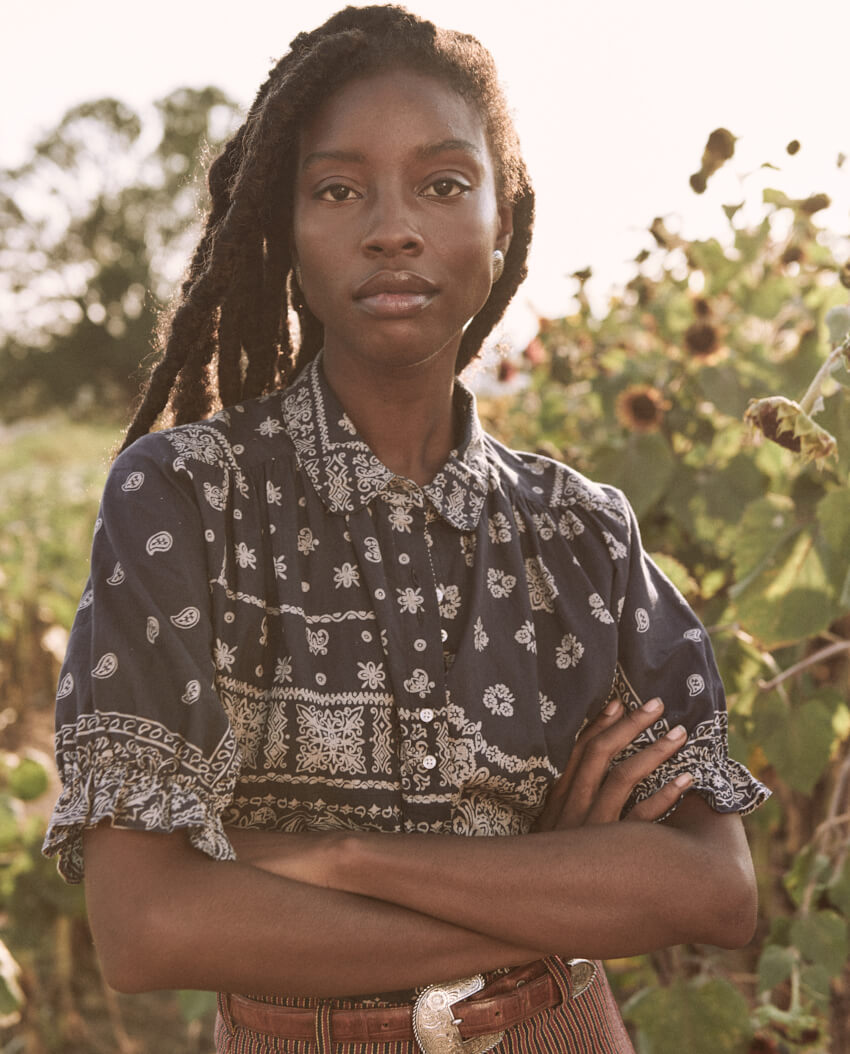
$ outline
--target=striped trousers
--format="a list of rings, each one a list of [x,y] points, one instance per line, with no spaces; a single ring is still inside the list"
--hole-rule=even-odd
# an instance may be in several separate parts
[[[564,998],[560,1005],[538,1013],[507,1031],[491,1054],[634,1054],[634,1050],[624,1026],[601,963],[597,963],[596,975],[591,985],[574,1000],[569,998],[569,971],[557,956],[546,960]],[[330,1013],[332,1009],[357,1007],[355,1000],[292,998],[291,1005],[317,1008],[317,1027],[315,1041],[287,1039],[235,1026],[229,1015],[226,996],[220,996],[215,1032],[215,1054],[420,1054],[415,1041],[335,1043],[330,1032]]]

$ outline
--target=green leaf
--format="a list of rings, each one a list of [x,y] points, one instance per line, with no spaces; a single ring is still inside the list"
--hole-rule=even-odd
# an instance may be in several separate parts
[[[834,975],[822,965],[818,963],[806,964],[801,970],[800,975],[803,989],[824,1010],[828,1008],[831,1000],[831,980]]]
[[[844,572],[837,576],[832,555],[825,546],[817,524],[797,523],[793,501],[785,496],[771,495],[751,503],[745,510],[735,542],[733,555],[737,580],[730,593],[736,602],[738,618],[744,628],[766,645],[773,646],[806,639],[826,629],[842,612],[837,595],[843,582]]]
[[[847,924],[839,915],[831,911],[819,911],[806,917],[795,919],[791,926],[791,941],[809,962],[818,965],[828,972],[830,977],[836,976],[842,972],[848,957]]]
[[[817,505],[816,514],[821,534],[831,549],[837,554],[842,555],[846,558],[850,557],[850,488],[841,488],[826,494]]]
[[[722,979],[712,979],[702,983],[680,980],[670,986],[648,990],[636,997],[624,1009],[624,1014],[640,1029],[640,1050],[644,1054],[745,1054],[752,1035],[748,1004],[737,989]]]
[[[779,775],[790,787],[808,794],[826,770],[834,737],[832,718],[829,708],[817,699],[791,709],[776,694],[757,699],[753,707],[757,736],[764,753]]]
[[[756,286],[750,289],[742,289],[736,297],[736,301],[747,311],[759,318],[770,320],[775,319],[783,307],[792,302],[796,294],[796,287],[793,281],[784,277],[775,277],[760,281]]]
[[[850,920],[850,856],[845,861],[842,870],[835,880],[828,888],[828,895],[831,902],[839,909],[846,919]]]
[[[794,953],[791,949],[774,945],[767,945],[762,952],[758,964],[758,988],[759,994],[765,992],[784,982],[790,976],[795,959]]]
[[[843,305],[839,305],[831,308],[826,314],[825,319],[829,334],[830,340],[833,345],[839,345],[850,330],[850,307]]]
[[[30,801],[37,798],[47,790],[49,781],[46,769],[33,759],[25,758],[9,773],[8,784],[11,794],[21,800]]]
[[[814,852],[811,846],[807,846],[796,855],[790,868],[782,880],[787,891],[796,905],[800,905],[805,890],[809,883],[814,883],[815,889],[822,888],[831,866],[830,858],[824,854]]]
[[[191,1022],[203,1019],[215,1012],[216,1008],[216,996],[213,991],[181,990],[177,994],[181,1015],[186,1022]]]
[[[697,583],[683,564],[670,555],[659,552],[653,552],[649,554],[658,567],[671,581],[684,596],[691,597],[699,593],[699,587]]]
[[[639,519],[650,510],[663,494],[676,468],[676,461],[668,443],[662,435],[655,433],[631,436],[625,448],[607,451],[595,460],[594,471],[596,478],[615,485],[625,491]]]

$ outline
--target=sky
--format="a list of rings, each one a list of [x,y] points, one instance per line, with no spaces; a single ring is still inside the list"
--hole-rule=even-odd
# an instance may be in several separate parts
[[[631,259],[652,242],[646,229],[657,214],[688,237],[721,236],[725,226],[721,204],[759,199],[761,188],[775,183],[794,197],[826,190],[835,205],[818,217],[838,234],[850,234],[850,161],[838,170],[837,154],[850,154],[850,4],[842,0],[715,0],[710,5],[677,0],[511,0],[409,0],[408,7],[440,24],[474,33],[493,53],[507,91],[539,202],[530,277],[518,296],[520,313],[555,317],[571,310],[575,270],[593,267],[589,289],[595,308],[602,311],[609,292],[632,275]],[[0,166],[22,161],[28,146],[74,103],[109,94],[140,108],[178,86],[216,84],[247,107],[270,66],[297,32],[319,25],[340,3],[280,0],[150,0],[132,5],[106,0],[41,0],[7,5],[0,48]],[[738,137],[734,161],[713,179],[702,198],[690,191],[687,177],[698,168],[708,132],[724,125]],[[787,156],[784,145],[796,137],[803,147],[795,157]],[[781,166],[781,174],[760,167],[765,161]]]

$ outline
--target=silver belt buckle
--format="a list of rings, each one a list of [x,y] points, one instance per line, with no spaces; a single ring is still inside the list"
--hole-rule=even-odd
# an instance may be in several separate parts
[[[453,1005],[482,989],[485,982],[483,975],[479,974],[462,980],[427,986],[417,999],[413,1011],[413,1027],[415,1038],[423,1054],[484,1054],[498,1044],[505,1032],[501,1031],[464,1040],[457,1027],[462,1019],[456,1018],[452,1009]]]
[[[596,975],[596,966],[594,962],[580,958],[573,958],[565,961],[570,973],[570,1000],[574,999],[581,995],[592,983]]]

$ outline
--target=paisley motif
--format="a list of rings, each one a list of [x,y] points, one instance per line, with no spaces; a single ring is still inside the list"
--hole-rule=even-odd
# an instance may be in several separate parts
[[[118,668],[118,660],[116,654],[109,652],[102,655],[97,664],[91,672],[93,677],[100,679],[107,679],[114,675]]]
[[[173,542],[173,538],[170,532],[164,530],[151,535],[148,539],[145,546],[146,551],[150,556],[156,553],[167,552],[172,548]]]

